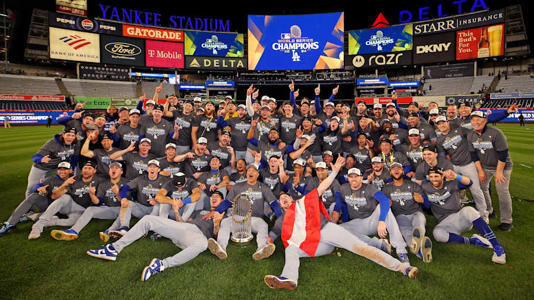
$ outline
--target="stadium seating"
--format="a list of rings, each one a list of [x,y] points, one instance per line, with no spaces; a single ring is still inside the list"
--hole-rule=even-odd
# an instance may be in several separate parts
[[[62,95],[56,83],[54,78],[46,77],[40,77],[16,75],[0,74],[0,90],[2,94],[25,95],[45,95],[49,96],[56,95]]]
[[[477,76],[473,78],[472,84],[470,89],[469,92],[470,93],[478,94],[483,92],[485,90],[483,89],[488,89],[492,82],[494,78],[493,76]]]
[[[473,84],[474,77],[458,77],[454,78],[448,78],[430,79],[426,79],[424,86],[424,92],[426,96],[451,95],[460,94],[469,94]]]
[[[142,81],[142,90],[145,95],[150,98],[153,96],[156,87],[159,86],[160,82],[152,81]],[[162,87],[163,88],[161,92],[159,94],[160,98],[162,98],[166,96],[175,95],[176,93],[173,85],[167,84],[164,83]]]
[[[501,77],[501,78],[496,88],[498,92],[506,93],[529,92],[534,92],[534,78],[529,75],[521,75],[519,76],[508,76],[506,80],[505,77]]]
[[[97,97],[105,97],[128,98],[137,98],[136,91],[136,82],[107,81],[93,80],[67,79],[62,79],[65,87],[70,94],[74,96]]]
[[[65,110],[69,110],[68,106],[64,102],[50,101],[12,101],[8,100],[6,101],[0,101],[0,110],[13,111],[44,111]]]

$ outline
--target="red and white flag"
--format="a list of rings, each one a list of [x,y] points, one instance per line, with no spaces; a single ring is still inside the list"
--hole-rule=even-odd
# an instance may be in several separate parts
[[[318,194],[317,189],[314,189],[303,197],[297,200],[286,210],[283,223],[281,237],[285,247],[293,245],[298,247],[312,257],[314,257],[321,238],[321,214],[329,220],[329,216]]]

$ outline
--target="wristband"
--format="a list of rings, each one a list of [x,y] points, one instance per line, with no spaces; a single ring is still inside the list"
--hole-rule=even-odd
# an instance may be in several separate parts
[[[454,179],[460,182],[463,178],[460,174],[457,174],[456,178]]]
[[[187,198],[182,200],[182,203],[185,204],[183,205],[188,204],[192,202],[191,197],[189,197]]]

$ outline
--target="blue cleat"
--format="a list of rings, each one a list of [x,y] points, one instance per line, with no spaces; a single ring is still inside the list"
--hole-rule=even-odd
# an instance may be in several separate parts
[[[494,253],[492,257],[492,262],[498,264],[506,264],[506,254],[503,247],[501,246],[494,248]]]
[[[424,237],[422,241],[422,244],[420,249],[421,257],[425,263],[430,263],[432,260],[432,243],[429,237]]]
[[[12,225],[7,222],[4,222],[0,228],[0,236],[2,236],[12,231],[16,228],[15,225]]]
[[[129,231],[129,227],[127,226],[123,226],[116,230],[112,230],[108,232],[109,237],[116,239],[120,239],[125,234]]]
[[[92,250],[88,250],[86,253],[90,256],[97,258],[98,258],[111,261],[115,261],[118,255],[118,253],[111,244],[107,244],[104,248]]]
[[[298,283],[294,280],[283,277],[280,277],[272,275],[267,275],[264,277],[264,281],[270,288],[275,289],[283,289],[292,290],[296,289]]]
[[[141,281],[146,281],[155,274],[162,273],[164,269],[164,267],[162,264],[161,260],[154,258],[150,263],[150,264],[143,269],[141,276]]]
[[[68,229],[64,230],[53,230],[51,231],[51,235],[54,239],[59,240],[70,241],[74,240],[78,238],[78,233],[75,231],[71,229]]]
[[[419,271],[417,267],[409,266],[405,269],[404,274],[407,276],[411,279],[415,279]]]

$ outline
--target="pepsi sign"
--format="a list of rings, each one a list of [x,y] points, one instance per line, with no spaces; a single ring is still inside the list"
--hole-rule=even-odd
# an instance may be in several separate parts
[[[122,35],[122,26],[121,24],[89,19],[81,16],[77,16],[57,13],[53,12],[49,12],[49,25],[52,27],[56,27],[88,32],[107,34],[116,35]]]

